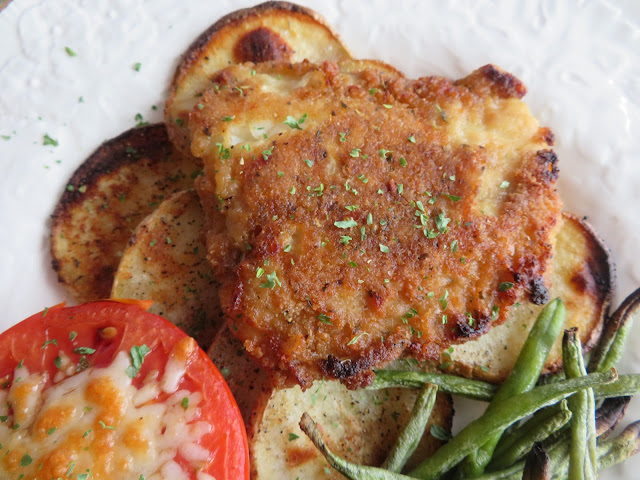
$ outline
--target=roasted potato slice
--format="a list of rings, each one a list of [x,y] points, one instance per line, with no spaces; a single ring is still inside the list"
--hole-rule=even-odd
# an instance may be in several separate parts
[[[249,62],[256,63],[275,60],[298,62],[307,59],[312,62],[337,61],[351,56],[338,37],[318,14],[309,9],[291,3],[274,1],[233,12],[220,19],[199,36],[185,52],[173,78],[165,108],[165,118],[171,140],[179,148],[188,153],[189,147],[185,125],[188,112],[195,107],[202,92],[211,87],[211,75],[230,64]]]
[[[272,388],[267,375],[253,362],[237,340],[225,328],[216,338],[209,350],[209,355],[224,375],[239,405],[247,426],[251,456],[252,480],[269,479],[294,480],[298,478],[342,478],[340,474],[330,469],[326,461],[300,429],[298,424],[303,413],[307,412],[321,422],[336,452],[354,462],[373,465],[381,464],[400,431],[407,421],[417,395],[416,391],[409,389],[390,389],[381,391],[349,390],[336,380],[319,380],[303,393],[299,386],[285,389]],[[430,433],[432,425],[437,425],[445,432],[450,432],[453,413],[451,396],[439,394],[426,432],[413,459],[423,459],[434,452],[442,442]],[[409,468],[416,463],[409,461]]]
[[[568,213],[563,213],[564,222],[556,238],[551,279],[550,298],[560,297],[566,305],[566,319],[565,328],[578,327],[584,350],[589,351],[598,340],[602,329],[603,320],[608,313],[614,280],[614,273],[608,250],[587,223]],[[441,366],[450,372],[499,384],[506,379],[535,320],[543,307],[529,304],[512,307],[508,320],[504,324],[494,327],[484,336],[461,345],[454,346],[441,356]],[[551,350],[545,369],[546,373],[557,371],[563,363],[560,336]]]
[[[53,213],[50,240],[52,265],[60,281],[75,299],[82,302],[109,297],[114,274],[130,236],[140,221],[153,211],[160,202],[171,194],[193,186],[193,178],[199,174],[200,168],[194,158],[178,153],[169,143],[165,127],[160,124],[130,130],[103,144],[75,171]]]
[[[218,296],[218,287],[214,282],[211,267],[205,256],[206,251],[201,234],[204,221],[198,197],[192,189],[175,194],[166,200],[150,215],[140,223],[125,250],[116,273],[111,294],[111,298],[149,299],[155,301],[149,311],[165,317],[196,339],[203,348],[207,349],[223,322]]]

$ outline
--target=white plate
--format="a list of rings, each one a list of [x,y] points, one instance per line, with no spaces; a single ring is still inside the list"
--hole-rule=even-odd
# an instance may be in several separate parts
[[[536,117],[555,132],[561,168],[559,188],[567,210],[587,217],[611,249],[619,270],[615,305],[640,284],[640,263],[634,258],[640,245],[640,90],[640,4],[636,2],[578,1],[476,2],[336,0],[308,1],[300,2],[322,13],[357,56],[383,59],[412,76],[436,74],[459,78],[485,63],[495,63],[517,75],[530,89],[526,99]],[[0,15],[0,136],[0,302],[4,311],[0,318],[0,331],[48,305],[60,302],[65,296],[52,273],[48,251],[48,219],[72,172],[101,142],[133,126],[138,112],[148,121],[159,121],[166,89],[180,54],[204,28],[222,15],[254,2],[182,0],[14,0]],[[624,372],[640,372],[640,324],[636,326],[620,370]],[[640,458],[602,474],[602,478],[639,478]],[[60,143],[56,147],[42,145],[45,133]],[[640,418],[640,406],[633,404],[628,418]],[[78,54],[70,57],[65,46]],[[139,72],[132,67],[140,62]]]

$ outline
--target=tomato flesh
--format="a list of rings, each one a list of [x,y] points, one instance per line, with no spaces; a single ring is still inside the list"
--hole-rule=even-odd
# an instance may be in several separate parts
[[[112,301],[100,301],[73,307],[56,306],[34,315],[0,335],[0,382],[5,389],[11,384],[16,366],[23,365],[31,372],[47,372],[50,383],[58,371],[60,351],[77,365],[78,370],[90,367],[102,368],[110,365],[122,350],[129,355],[132,348],[146,345],[149,349],[137,375],[133,379],[133,383],[138,389],[149,373],[155,370],[162,376],[168,359],[176,344],[186,338],[186,334],[169,322],[144,310],[141,305]],[[190,356],[187,369],[178,388],[201,393],[204,399],[199,405],[201,413],[200,419],[208,422],[215,427],[200,439],[199,445],[214,453],[203,471],[218,480],[249,479],[249,460],[246,434],[239,410],[223,378],[204,351],[197,347]]]

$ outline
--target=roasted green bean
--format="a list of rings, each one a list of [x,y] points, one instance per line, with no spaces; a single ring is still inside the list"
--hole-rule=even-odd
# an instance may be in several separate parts
[[[372,389],[399,388],[399,387],[418,388],[422,388],[425,384],[430,383],[438,386],[439,391],[472,399],[490,401],[498,390],[497,386],[478,380],[472,380],[456,376],[436,373],[416,372],[396,370],[376,370],[376,375],[371,385],[365,388]]]
[[[535,386],[543,369],[550,350],[561,331],[565,321],[565,308],[563,302],[557,298],[547,304],[536,320],[522,348],[509,376],[499,389],[486,410],[489,412],[503,407],[505,401],[509,401],[513,396],[530,390]],[[471,453],[460,469],[464,478],[472,478],[481,475],[492,457],[493,452],[502,435],[503,431],[497,431],[494,436],[488,439],[487,443]]]
[[[551,463],[549,455],[545,449],[541,444],[535,443],[527,457],[524,467],[524,470],[522,480],[550,480],[551,476]]]
[[[534,416],[519,430],[518,435],[511,435],[506,442],[500,442],[496,448],[492,460],[487,467],[493,470],[501,470],[515,463],[525,457],[532,448],[534,444],[541,442],[559,430],[568,423],[571,417],[571,413],[566,406],[566,402],[563,400],[561,408],[548,407],[553,410],[546,415]]]
[[[416,449],[424,432],[435,403],[438,386],[431,384],[427,384],[420,392],[417,398],[410,417],[406,425],[398,437],[382,467],[393,472],[401,472],[409,459]]]
[[[421,388],[427,383],[436,384],[441,392],[453,394],[480,401],[489,401],[493,398],[498,387],[489,383],[477,380],[471,380],[451,375],[390,370],[378,370],[376,374],[376,379],[367,389],[404,388]],[[600,385],[593,388],[595,397],[598,400],[623,396],[633,396],[640,393],[640,374],[619,375],[618,380],[610,384]],[[551,384],[560,382],[560,380]]]
[[[331,452],[325,443],[313,419],[305,412],[300,421],[300,427],[322,454],[333,468],[350,480],[411,480],[413,478],[381,468],[360,465],[349,462]]]
[[[640,289],[638,289],[629,295],[605,323],[600,339],[595,349],[593,350],[587,370],[590,372],[601,371],[606,371],[611,367],[615,366],[622,354],[627,337],[633,322],[633,318],[640,310]]]
[[[597,460],[599,468],[607,468],[623,461],[640,452],[640,420],[629,425],[618,437],[597,444]],[[552,466],[552,479],[563,479],[567,478],[569,466],[569,447],[568,436],[559,438],[548,450]],[[478,478],[478,480],[518,480],[522,478],[524,462],[520,462],[504,470],[488,473]]]
[[[532,414],[539,409],[557,402],[578,391],[596,385],[613,381],[618,377],[614,370],[607,373],[598,373],[575,379],[570,379],[556,384],[541,386],[527,392],[512,397],[508,403],[499,408],[488,411],[478,419],[471,423],[433,455],[420,464],[410,475],[428,480],[437,478],[459,463],[464,458],[514,422]]]
[[[585,389],[571,396],[568,400],[568,406],[572,413],[570,428],[571,436],[571,448],[569,458],[569,480],[591,480],[595,478],[597,465],[596,458],[595,402],[592,389]],[[582,353],[581,342],[577,333],[577,328],[565,330],[563,341],[563,362],[566,378],[579,378],[587,374]]]

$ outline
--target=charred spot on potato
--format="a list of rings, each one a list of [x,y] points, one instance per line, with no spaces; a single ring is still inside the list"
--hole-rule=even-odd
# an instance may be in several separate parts
[[[247,33],[239,39],[234,48],[234,55],[236,62],[240,63],[247,62],[252,62],[257,63],[269,61],[280,61],[288,59],[292,53],[292,49],[281,36],[272,30],[266,27],[259,27]]]

